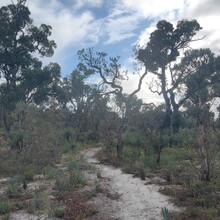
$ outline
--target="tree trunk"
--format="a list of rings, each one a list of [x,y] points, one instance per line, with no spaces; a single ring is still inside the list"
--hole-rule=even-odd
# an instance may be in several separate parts
[[[165,101],[166,109],[166,113],[163,124],[163,128],[170,128],[171,124],[171,114],[172,116],[171,106],[170,97],[169,99],[168,94],[166,90],[166,79],[165,72],[165,68],[166,67],[162,68],[161,78],[161,82],[162,86],[161,85],[163,97]]]
[[[208,155],[207,147],[208,147],[207,139],[207,135],[206,133],[203,125],[200,125],[199,144],[198,148],[199,152],[199,154],[201,162],[201,179],[205,181],[210,181],[210,159]]]
[[[121,130],[119,134],[118,133],[117,142],[117,157],[121,159],[122,159],[123,155],[123,152],[122,154],[123,150],[123,145],[124,147],[123,138],[123,133]]]
[[[8,134],[10,131],[10,123],[8,113],[6,108],[4,107],[3,106],[2,112],[2,116],[4,127]]]
[[[172,121],[172,129],[174,134],[177,133],[178,133],[180,126],[180,119],[179,106],[175,101],[175,95],[172,90],[170,93],[170,100],[173,108]]]

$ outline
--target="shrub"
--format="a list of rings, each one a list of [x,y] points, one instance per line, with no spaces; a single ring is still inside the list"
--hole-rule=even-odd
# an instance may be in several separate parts
[[[3,215],[9,213],[11,209],[11,204],[9,202],[5,201],[0,201],[0,215]]]
[[[24,176],[25,180],[29,181],[33,181],[35,174],[33,170],[27,170],[29,171],[25,172]]]
[[[65,191],[69,190],[71,186],[70,183],[69,178],[67,174],[62,174],[56,177],[55,187],[55,190],[61,191]]]
[[[143,162],[145,167],[149,168],[151,171],[155,171],[157,168],[157,164],[153,154],[145,156],[144,161],[145,162]]]
[[[77,187],[80,186],[85,186],[87,182],[86,179],[85,175],[80,171],[76,170],[72,171],[70,173],[70,184]]]
[[[66,165],[68,169],[69,170],[73,170],[77,168],[78,166],[76,162],[74,161],[69,161],[71,162],[67,162]]]
[[[48,196],[45,192],[41,191],[36,191],[34,194],[34,196],[32,200],[28,205],[28,206],[27,210],[29,214],[32,214],[36,212],[37,211],[45,210],[47,209],[49,205],[49,201]]]
[[[17,182],[10,182],[7,184],[6,193],[7,195],[12,198],[18,197],[20,196],[22,191],[21,188]]]
[[[170,216],[168,209],[165,207],[163,209],[162,207],[161,213],[163,217],[164,220],[170,220],[171,219]]]
[[[44,166],[43,171],[45,176],[49,179],[53,179],[57,177],[59,173],[58,169],[50,165],[49,165],[45,167]]]
[[[102,177],[101,174],[101,170],[99,168],[96,173],[97,178],[100,179]]]
[[[63,218],[65,213],[65,208],[59,207],[60,208],[56,208],[53,210],[53,214],[52,215],[57,218]]]
[[[192,206],[186,208],[186,213],[188,213],[191,218],[197,218],[200,214],[200,210],[199,212],[198,208],[194,207],[190,207]]]

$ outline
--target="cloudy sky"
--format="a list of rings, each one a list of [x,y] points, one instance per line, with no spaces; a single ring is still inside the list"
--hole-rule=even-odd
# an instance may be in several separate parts
[[[112,56],[121,55],[121,64],[126,68],[130,68],[132,51],[133,46],[137,44],[143,46],[148,40],[149,35],[154,29],[157,22],[163,18],[175,24],[179,19],[196,19],[203,28],[198,37],[205,36],[205,39],[194,44],[193,47],[210,47],[215,53],[220,54],[220,0],[27,0],[27,4],[32,14],[32,17],[36,25],[43,23],[51,25],[53,29],[51,39],[54,39],[58,46],[53,57],[49,60],[43,62],[58,62],[62,69],[62,75],[69,75],[72,71],[78,62],[76,52],[80,49],[87,47],[93,47],[97,51],[103,51],[108,53]],[[125,84],[128,90],[136,87],[135,83],[135,76],[132,76],[130,81]],[[9,4],[12,0],[0,0],[0,6]],[[141,96],[146,97],[147,90],[143,90]],[[152,96],[148,93],[148,97]]]

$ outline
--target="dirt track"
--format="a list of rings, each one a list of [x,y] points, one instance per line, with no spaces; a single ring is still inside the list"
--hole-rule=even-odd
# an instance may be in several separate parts
[[[100,149],[96,148],[94,149],[89,149],[83,152],[84,158],[90,163],[94,165],[101,170],[101,174],[103,178],[110,180],[106,184],[108,188],[114,193],[117,193],[121,195],[118,200],[113,200],[111,206],[109,203],[108,206],[114,209],[110,212],[113,219],[128,220],[161,220],[161,209],[164,207],[171,211],[178,211],[179,209],[169,202],[168,197],[158,193],[160,186],[154,184],[150,185],[145,185],[146,181],[143,181],[138,178],[133,178],[133,175],[123,173],[120,169],[110,166],[102,165],[93,157]],[[103,200],[103,208],[105,208],[105,203]]]

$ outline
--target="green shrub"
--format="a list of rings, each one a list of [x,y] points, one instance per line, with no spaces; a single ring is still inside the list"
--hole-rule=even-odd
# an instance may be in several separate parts
[[[44,166],[43,171],[45,176],[49,179],[53,179],[57,177],[59,173],[58,169],[50,165],[49,165],[45,167]]]
[[[39,211],[46,210],[48,209],[49,205],[49,200],[48,196],[45,192],[41,191],[36,191],[34,194],[34,196],[30,203],[28,205],[27,210],[29,214],[32,214]]]
[[[69,161],[71,162],[67,162],[66,165],[69,171],[70,170],[71,172],[71,170],[75,170],[78,166],[78,164],[74,161]]]
[[[86,216],[89,217],[95,215],[98,211],[94,208],[89,208],[86,212]]]
[[[65,208],[59,207],[61,208],[55,208],[53,211],[52,215],[57,218],[63,218],[65,213]]]
[[[71,171],[70,174],[70,184],[77,187],[80,186],[85,186],[87,182],[86,179],[85,175],[80,171],[78,170],[73,170],[75,171]]]
[[[5,201],[0,201],[0,215],[3,215],[9,213],[11,209],[11,204],[9,202]]]
[[[29,171],[25,172],[24,176],[25,180],[29,181],[33,181],[35,174],[33,170],[27,170]]]
[[[134,162],[140,159],[141,154],[139,148],[137,147],[132,147],[126,146],[124,149],[123,153],[125,160],[128,160],[130,164],[131,161]]]
[[[186,213],[188,213],[191,218],[197,218],[200,214],[200,210],[199,212],[198,208],[190,206],[191,207],[187,207],[186,209]]]
[[[150,169],[151,171],[155,171],[157,168],[157,164],[153,154],[151,155],[145,156],[143,163],[145,167]]]
[[[218,210],[213,208],[210,208],[206,210],[207,215],[209,218],[210,219],[220,219],[218,218],[219,216]]]
[[[19,183],[15,182],[10,182],[7,184],[6,193],[7,195],[12,198],[19,197],[21,194],[22,190],[21,189],[21,185],[20,187]]]
[[[123,172],[130,174],[134,174],[136,172],[136,168],[134,163],[131,163],[127,162],[123,164]]]
[[[15,149],[21,149],[23,146],[23,135],[21,131],[17,130],[15,131],[10,133],[10,135],[9,135],[11,147]]]
[[[62,174],[56,177],[55,186],[55,190],[62,191],[66,191],[70,189],[71,187],[69,178],[67,174]]]
[[[38,210],[43,210],[45,206],[46,200],[46,196],[43,192],[39,192],[37,193],[36,193],[33,199],[33,204],[35,209]]]
[[[169,212],[167,208],[165,206],[163,209],[162,207],[161,213],[163,217],[164,220],[171,220]]]
[[[97,178],[100,179],[102,177],[101,172],[101,170],[99,168],[96,173]]]

